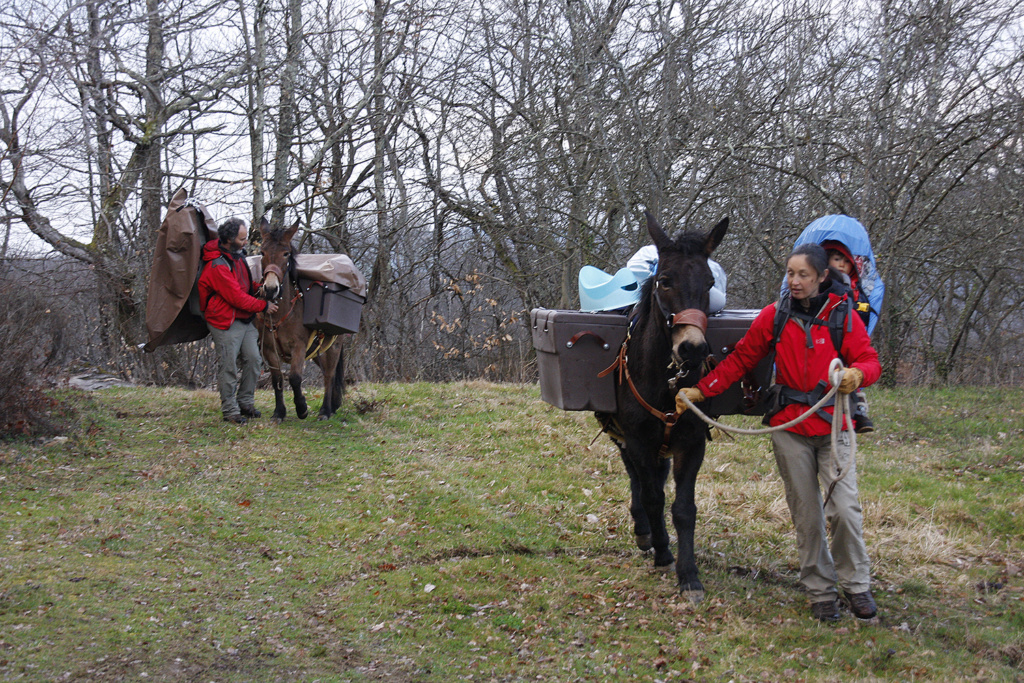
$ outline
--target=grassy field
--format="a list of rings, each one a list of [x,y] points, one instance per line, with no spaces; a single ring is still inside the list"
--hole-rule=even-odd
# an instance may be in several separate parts
[[[119,388],[61,395],[75,404],[79,422],[67,436],[42,443],[0,442],[0,680],[319,681],[671,681],[1024,680],[1024,392],[999,389],[871,390],[872,413],[880,432],[860,440],[859,478],[880,617],[870,622],[816,623],[796,585],[794,537],[766,436],[714,441],[698,483],[698,559],[708,597],[698,606],[676,596],[674,576],[653,572],[651,558],[633,548],[624,469],[610,444],[587,413],[564,413],[541,402],[536,387],[463,383],[363,385],[349,392],[343,410],[329,422],[261,420],[242,427],[221,422],[214,392],[152,388]],[[271,406],[271,395],[260,393],[257,405]]]

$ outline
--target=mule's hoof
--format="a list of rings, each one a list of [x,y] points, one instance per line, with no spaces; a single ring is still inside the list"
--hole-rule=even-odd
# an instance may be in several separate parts
[[[653,547],[652,538],[652,534],[635,535],[636,546],[641,550],[645,552],[651,550]]]
[[[308,411],[306,411],[301,413],[297,413],[297,415],[298,419],[303,420],[307,418],[308,416]]]
[[[698,590],[680,590],[680,595],[694,605],[701,603],[705,595],[704,589]]]
[[[319,415],[318,413],[318,421],[324,421],[329,420],[331,416],[320,413]]]
[[[672,552],[667,549],[655,549],[654,556],[654,563],[655,567],[661,570],[675,569],[676,559]]]

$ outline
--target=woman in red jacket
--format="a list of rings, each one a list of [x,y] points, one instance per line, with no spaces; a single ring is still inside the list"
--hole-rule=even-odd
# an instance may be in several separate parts
[[[877,352],[873,349],[861,318],[851,314],[851,328],[843,334],[840,350],[835,349],[828,327],[811,321],[827,321],[831,312],[843,301],[843,290],[830,279],[826,251],[818,244],[802,244],[787,259],[788,300],[764,307],[732,353],[694,387],[681,390],[693,403],[722,393],[772,351],[777,305],[788,304],[792,310],[775,344],[776,383],[782,385],[783,407],[769,419],[772,426],[781,425],[801,415],[827,391],[829,364],[840,354],[846,368],[839,390],[844,395],[876,381],[881,373]],[[862,534],[862,516],[849,437],[845,430],[841,435],[836,456],[847,472],[837,483],[823,511],[822,494],[837,478],[831,450],[831,407],[827,407],[793,427],[772,434],[774,452],[797,535],[801,582],[810,597],[813,616],[823,621],[839,620],[837,583],[842,588],[853,615],[866,620],[875,616],[877,609],[870,591],[870,564]],[[686,409],[686,404],[677,397],[677,413]],[[826,532],[826,518],[831,530],[831,553]]]

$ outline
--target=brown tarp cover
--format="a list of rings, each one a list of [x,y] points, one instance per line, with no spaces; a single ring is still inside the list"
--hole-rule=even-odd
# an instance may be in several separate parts
[[[207,226],[215,230],[216,222],[205,206],[188,200],[188,193],[183,187],[174,194],[159,230],[154,254],[148,293],[146,323],[149,340],[142,348],[150,353],[160,346],[195,341],[209,335],[206,323],[189,305],[189,298],[193,291],[200,263],[201,250],[208,238]]]

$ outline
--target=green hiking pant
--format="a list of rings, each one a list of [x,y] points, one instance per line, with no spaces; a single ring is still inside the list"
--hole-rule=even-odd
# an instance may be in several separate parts
[[[224,417],[240,415],[240,405],[249,408],[254,407],[254,393],[261,370],[262,360],[259,349],[258,332],[253,323],[244,323],[235,320],[227,330],[221,330],[208,325],[219,361],[218,383],[222,410]]]
[[[851,455],[851,446],[848,433],[841,433],[838,444],[838,461],[846,473],[837,484],[827,506],[823,509],[823,500],[837,474],[831,451],[831,435],[809,437],[781,430],[772,434],[775,458],[784,484],[787,502],[796,531],[800,572],[799,583],[805,587],[812,603],[835,599],[837,595],[836,583],[850,594],[868,591],[870,582],[870,564],[863,538],[861,506],[859,502],[855,464]],[[826,521],[831,539],[831,551],[826,532]]]

